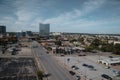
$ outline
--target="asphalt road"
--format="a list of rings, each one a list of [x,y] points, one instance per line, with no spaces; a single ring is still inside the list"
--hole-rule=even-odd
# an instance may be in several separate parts
[[[33,55],[34,53],[37,58],[38,56],[40,61],[39,62],[42,66],[45,72],[46,73],[50,75],[45,79],[48,80],[76,80],[68,73],[70,72],[58,63],[57,62],[53,57],[52,55],[48,54],[47,55],[45,49],[36,42],[34,41],[32,44],[32,46],[37,46],[35,45],[39,46],[35,48],[31,48],[33,49]]]

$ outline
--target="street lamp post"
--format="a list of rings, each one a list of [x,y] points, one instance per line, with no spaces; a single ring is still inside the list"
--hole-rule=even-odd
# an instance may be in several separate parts
[[[87,69],[85,69],[85,80],[87,79]]]

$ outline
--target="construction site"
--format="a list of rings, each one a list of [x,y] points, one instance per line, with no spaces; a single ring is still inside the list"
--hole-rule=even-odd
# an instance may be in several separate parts
[[[37,76],[36,73],[37,69],[35,65],[34,59],[32,58],[0,58],[0,80],[37,80]]]
[[[12,47],[10,47],[6,50],[4,54],[2,52],[2,48],[0,48],[0,80],[38,80],[37,72],[38,70],[37,64],[34,57],[33,57],[31,52],[31,48],[29,46],[31,45],[27,45],[25,48],[25,46],[21,46],[18,48],[16,46],[12,45]],[[12,52],[13,49],[17,49],[19,50],[15,51],[15,54],[14,55],[12,54],[13,50]],[[24,44],[26,45],[25,42]],[[16,48],[11,48],[14,47]]]

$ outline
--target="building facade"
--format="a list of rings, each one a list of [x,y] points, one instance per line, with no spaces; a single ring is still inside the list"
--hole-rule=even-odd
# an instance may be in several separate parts
[[[26,36],[33,36],[33,35],[32,31],[26,31]]]
[[[6,26],[0,26],[0,36],[2,36],[6,35]]]
[[[39,26],[39,31],[40,29],[39,34],[41,36],[49,36],[50,30],[50,24],[44,24],[40,23]]]
[[[6,34],[6,26],[0,26],[0,34]]]

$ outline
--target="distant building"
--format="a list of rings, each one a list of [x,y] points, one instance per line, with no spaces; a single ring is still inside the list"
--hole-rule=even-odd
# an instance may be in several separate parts
[[[52,35],[57,36],[61,35],[61,33],[59,32],[53,32]]]
[[[114,41],[114,44],[120,44],[120,41]]]
[[[22,37],[25,37],[26,36],[26,32],[21,32]]]
[[[6,35],[6,26],[0,26],[0,36],[2,36]]]
[[[22,33],[21,32],[17,32],[16,34],[16,38],[17,36],[18,38],[22,37]]]
[[[40,23],[39,26],[39,31],[40,29],[39,34],[41,36],[49,36],[50,30],[50,24],[44,24]]]
[[[33,35],[32,31],[26,31],[26,35],[29,36],[33,36]]]

